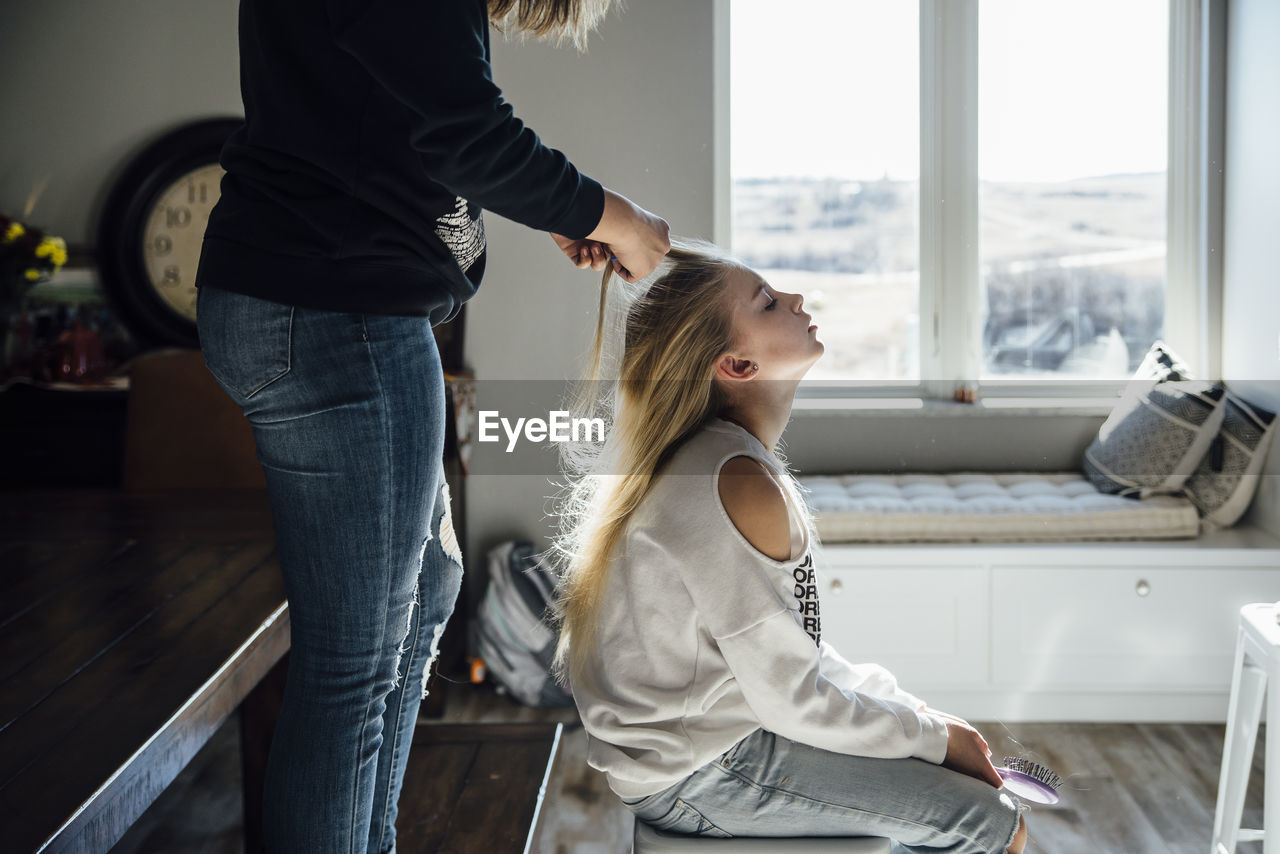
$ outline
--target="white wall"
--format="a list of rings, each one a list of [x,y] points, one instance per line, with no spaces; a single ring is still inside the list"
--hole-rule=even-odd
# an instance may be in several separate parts
[[[1280,86],[1280,55],[1274,47],[1280,42],[1280,5],[1271,0],[1231,0],[1228,5],[1228,48],[1224,206],[1224,234],[1223,372],[1232,390],[1258,405],[1280,412],[1280,157],[1280,112],[1275,108]],[[1254,520],[1280,536],[1280,447],[1273,446],[1250,514]]]

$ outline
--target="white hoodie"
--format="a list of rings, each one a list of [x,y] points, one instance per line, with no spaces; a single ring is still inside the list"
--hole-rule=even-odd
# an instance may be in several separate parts
[[[926,703],[899,688],[893,675],[876,664],[851,664],[822,640],[809,526],[800,524],[799,497],[789,484],[779,460],[742,426],[715,417],[679,447],[632,518],[609,567],[594,644],[572,691],[589,737],[588,763],[604,772],[615,794],[633,800],[672,786],[759,728],[814,747],[842,753],[885,758],[917,757],[939,765],[946,754],[947,728],[942,718],[922,712]],[[794,548],[790,560],[779,562],[759,552],[740,534],[720,502],[717,481],[722,464],[736,456],[750,456],[765,465],[784,486],[791,515]]]

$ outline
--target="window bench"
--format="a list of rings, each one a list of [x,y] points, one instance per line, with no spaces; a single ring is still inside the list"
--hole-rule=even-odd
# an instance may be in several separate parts
[[[820,583],[824,637],[852,661],[875,661],[892,670],[903,687],[945,711],[975,720],[1225,721],[1239,608],[1248,602],[1280,600],[1280,539],[1256,528],[1238,526],[1192,539],[1066,543],[830,544],[822,548]]]

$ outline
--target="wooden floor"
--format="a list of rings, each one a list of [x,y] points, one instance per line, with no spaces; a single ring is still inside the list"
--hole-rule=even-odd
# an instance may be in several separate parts
[[[1003,724],[978,723],[996,758],[1014,754],[1031,758],[1057,771],[1064,779],[1060,803],[1052,807],[1035,806],[1028,816],[1029,851],[1062,854],[1097,852],[1168,854],[1206,854],[1209,849],[1224,733],[1223,725],[1193,724]],[[1263,780],[1264,734],[1260,731],[1244,816],[1246,826],[1261,827]],[[1261,842],[1239,845],[1240,854],[1261,852]]]
[[[1224,727],[1206,724],[979,724],[997,758],[1013,753],[1046,764],[1064,777],[1061,803],[1053,807],[1034,806],[1028,817],[1031,842],[1026,851],[1036,854],[1206,854],[1212,824]],[[601,775],[585,764],[586,739],[573,710],[530,710],[488,690],[456,687],[449,693],[445,720],[481,722],[555,720],[566,722],[561,758],[550,780],[543,816],[542,852],[546,854],[628,854],[632,818],[607,788]],[[114,849],[115,854],[241,854],[238,737],[234,718]],[[1263,735],[1260,731],[1245,812],[1246,826],[1261,826]],[[1239,845],[1240,854],[1261,854],[1261,842]]]

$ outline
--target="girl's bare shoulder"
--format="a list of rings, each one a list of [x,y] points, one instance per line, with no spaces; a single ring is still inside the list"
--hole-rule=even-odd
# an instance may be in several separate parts
[[[791,541],[786,498],[782,488],[760,461],[742,454],[727,460],[721,468],[717,488],[722,505],[737,529],[756,550],[776,561],[786,561],[791,555]]]

